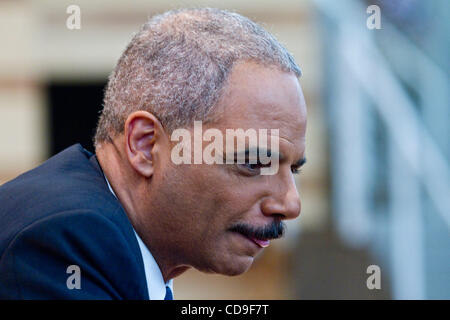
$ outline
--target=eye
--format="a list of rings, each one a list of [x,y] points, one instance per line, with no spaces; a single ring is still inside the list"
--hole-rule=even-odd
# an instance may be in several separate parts
[[[250,170],[256,171],[254,170],[259,170],[262,166],[262,165],[257,163],[257,164],[256,164],[245,163],[241,165]]]
[[[236,164],[239,169],[247,174],[254,175],[259,175],[262,167],[270,167],[271,164],[270,163],[266,164],[263,164],[258,161],[258,163],[249,163],[249,161],[247,159],[246,162],[241,164],[238,163]]]

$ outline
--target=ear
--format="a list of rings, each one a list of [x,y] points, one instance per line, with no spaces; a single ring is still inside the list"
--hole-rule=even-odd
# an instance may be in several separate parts
[[[155,159],[155,145],[164,137],[162,125],[156,117],[150,113],[145,111],[138,111],[130,114],[125,123],[124,132],[126,153],[129,163],[135,170],[139,174],[147,178],[151,177],[154,171]]]

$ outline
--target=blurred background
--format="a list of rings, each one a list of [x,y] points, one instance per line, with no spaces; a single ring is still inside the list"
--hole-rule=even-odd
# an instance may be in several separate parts
[[[183,1],[141,0],[118,1],[104,0],[2,0],[0,6],[0,185],[39,164],[52,155],[77,142],[93,152],[92,140],[107,78],[132,35],[152,15],[180,7],[206,6],[223,8],[238,12],[260,23],[271,32],[292,52],[303,71],[301,81],[308,106],[307,163],[297,182],[302,201],[302,213],[299,219],[288,224],[287,237],[274,242],[258,258],[248,273],[237,277],[206,275],[192,270],[175,279],[174,287],[176,299],[450,299],[450,92],[449,88],[450,20],[450,3],[445,0],[422,1],[414,0],[375,1],[333,0]],[[70,15],[66,10],[69,5],[78,5],[81,10],[81,28],[70,30],[65,24]],[[369,290],[366,282],[371,275],[366,269],[372,265],[380,266],[381,288]],[[366,12],[369,4],[380,7],[380,29],[373,29],[375,11]]]

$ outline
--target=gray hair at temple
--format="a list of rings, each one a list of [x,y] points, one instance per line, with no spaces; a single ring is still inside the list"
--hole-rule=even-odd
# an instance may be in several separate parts
[[[96,147],[102,143],[123,132],[125,122],[129,114],[138,110],[148,111],[156,116],[169,134],[178,127],[192,127],[194,119],[208,122],[226,84],[227,79],[234,64],[239,61],[253,61],[262,65],[275,66],[286,72],[292,72],[299,78],[302,72],[290,53],[270,34],[259,25],[239,14],[219,9],[202,8],[200,9],[184,9],[171,11],[155,16],[143,25],[140,31],[134,36],[119,60],[109,79],[105,93],[103,109],[99,119],[94,142]]]

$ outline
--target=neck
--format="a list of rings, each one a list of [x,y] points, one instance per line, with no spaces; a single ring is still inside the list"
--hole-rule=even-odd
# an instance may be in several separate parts
[[[125,162],[117,140],[113,140],[112,144],[106,142],[96,148],[96,155],[103,172],[112,188],[119,201],[125,210],[129,219],[134,227],[138,220],[137,213],[137,205],[131,192],[130,191],[134,189],[127,187],[133,184],[133,182],[130,178],[129,172],[131,168],[125,166]]]
[[[143,184],[142,179],[132,168],[128,163],[124,151],[119,146],[123,145],[122,137],[118,137],[110,143],[106,142],[96,148],[96,154],[100,165],[114,192],[125,211],[133,227],[154,257],[162,273],[165,282],[178,276],[186,271],[191,267],[174,263],[170,259],[165,259],[164,256],[171,257],[170,251],[165,254],[158,249],[158,242],[164,243],[164,240],[160,241],[157,239],[151,240],[149,236],[152,232],[144,227],[147,225],[140,215],[139,212],[145,212],[144,208],[140,208],[143,202],[138,199],[145,199],[145,188],[139,187]]]

